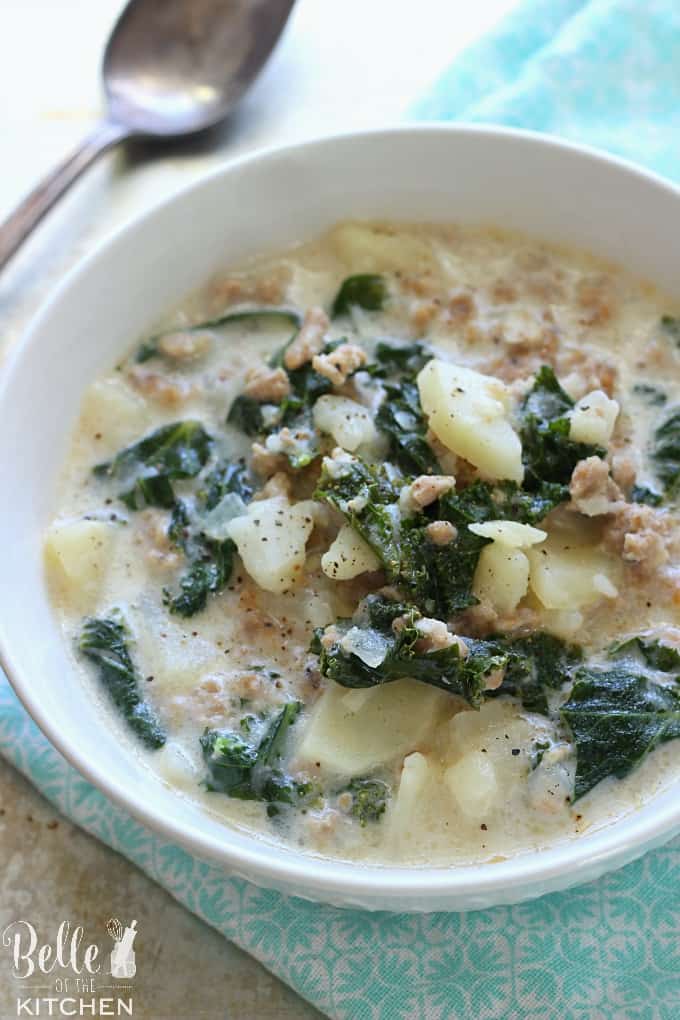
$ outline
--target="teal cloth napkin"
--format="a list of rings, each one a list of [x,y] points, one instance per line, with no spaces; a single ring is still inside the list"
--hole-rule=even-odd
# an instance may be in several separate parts
[[[111,804],[64,761],[26,715],[6,681],[0,679],[0,751],[65,815],[138,865],[184,905],[252,955],[329,1017],[375,1020],[679,1020],[680,1011],[680,840],[597,882],[526,904],[470,913],[415,916],[342,910],[306,903],[232,878],[154,835]],[[414,113],[421,118],[496,122],[548,131],[615,151],[673,177],[680,176],[680,4],[675,0],[529,0],[509,15],[492,34],[463,54]],[[138,960],[139,981],[144,981],[145,963]]]

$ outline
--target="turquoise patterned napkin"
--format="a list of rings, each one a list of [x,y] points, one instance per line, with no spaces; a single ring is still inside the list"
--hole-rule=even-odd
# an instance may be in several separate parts
[[[135,863],[187,907],[255,957],[331,1018],[366,1020],[679,1020],[680,1004],[680,840],[593,884],[527,904],[465,914],[406,915],[366,913],[315,905],[225,877],[221,871],[150,833],[105,799],[63,760],[28,717],[0,674],[0,752],[21,771],[68,817]],[[528,0],[493,33],[462,56],[415,112],[420,118],[489,121],[549,131],[628,155],[670,176],[680,177],[680,2],[672,0]]]

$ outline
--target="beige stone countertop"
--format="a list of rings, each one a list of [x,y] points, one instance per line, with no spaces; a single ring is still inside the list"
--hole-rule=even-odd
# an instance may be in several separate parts
[[[0,338],[5,345],[14,342],[46,295],[78,259],[114,228],[229,158],[260,147],[336,132],[395,122],[464,46],[488,29],[517,0],[479,0],[474,4],[427,0],[298,0],[284,35],[269,64],[235,116],[210,138],[157,149],[139,143],[105,156],[69,194],[0,277]],[[145,966],[135,984],[134,1015],[138,1020],[158,1020],[208,1017],[229,1020],[306,1020],[319,1015],[264,969],[186,911],[132,865],[61,818],[13,769],[0,761],[0,930],[17,917],[29,918],[39,932],[50,939],[61,920],[71,918],[100,930],[110,916],[139,918],[138,952]],[[100,109],[98,70],[103,43],[122,3],[115,0],[5,0],[0,6],[0,220],[9,212],[33,182],[63,157],[95,123]],[[16,1017],[16,992],[6,951],[0,955],[0,1020]]]

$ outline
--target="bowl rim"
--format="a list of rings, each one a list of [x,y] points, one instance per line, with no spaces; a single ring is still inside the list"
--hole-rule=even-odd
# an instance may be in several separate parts
[[[405,901],[421,903],[420,909],[440,910],[455,896],[469,903],[476,898],[489,904],[507,901],[507,887],[535,887],[534,896],[565,885],[565,871],[571,884],[627,862],[650,846],[670,839],[680,826],[680,802],[659,804],[643,814],[638,809],[589,833],[500,861],[448,866],[379,864],[327,858],[285,847],[238,829],[249,845],[241,848],[195,827],[178,823],[116,781],[115,777],[80,754],[76,743],[61,733],[41,707],[28,677],[23,677],[12,650],[12,639],[0,620],[0,663],[21,703],[57,751],[92,785],[143,825],[201,858],[221,865],[226,871],[263,885],[280,889],[305,888],[308,898],[350,904],[365,894],[373,903],[386,902],[396,894]],[[295,155],[340,142],[428,134],[517,139],[534,146],[565,152],[636,179],[665,193],[669,199],[680,200],[680,189],[666,179],[623,158],[547,134],[495,125],[439,122],[407,123],[324,135],[286,145],[271,145],[224,162],[109,232],[53,288],[0,363],[0,409],[11,397],[13,373],[61,299],[94,265],[108,259],[110,250],[146,227],[176,201],[184,201],[216,179],[283,155]],[[225,824],[227,836],[232,826]]]

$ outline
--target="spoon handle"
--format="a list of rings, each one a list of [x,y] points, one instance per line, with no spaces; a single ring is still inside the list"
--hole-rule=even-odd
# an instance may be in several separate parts
[[[6,220],[0,224],[0,271],[11,257],[45,215],[81,174],[99,155],[131,134],[130,129],[113,121],[105,120],[97,125],[92,133],[86,137],[80,145],[33,189]]]

